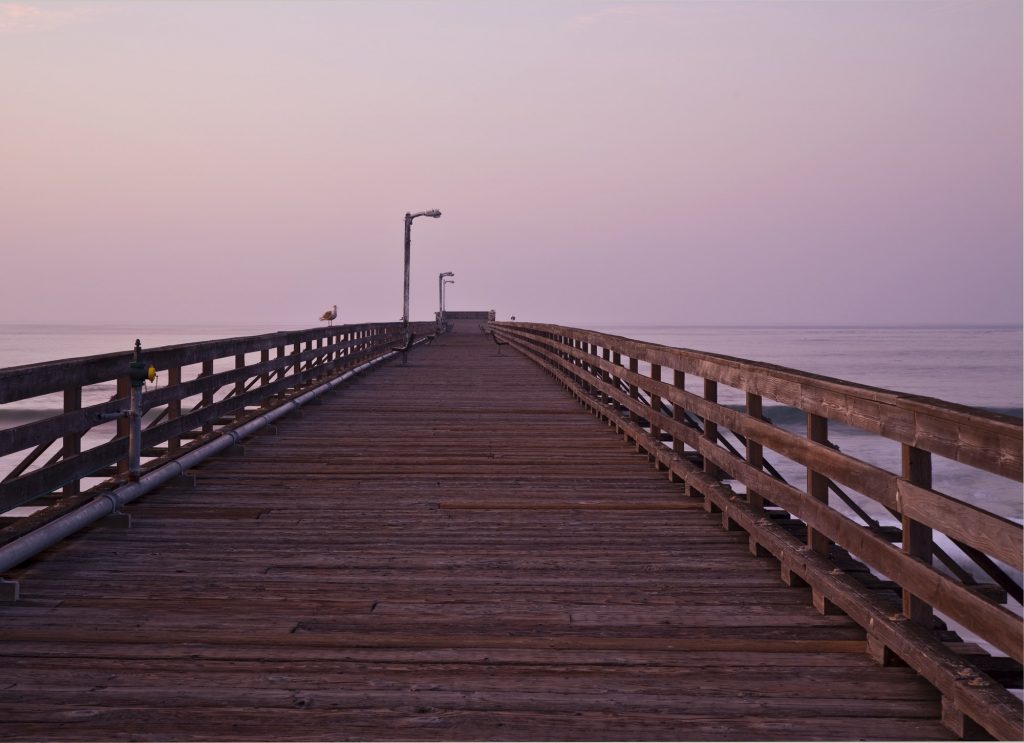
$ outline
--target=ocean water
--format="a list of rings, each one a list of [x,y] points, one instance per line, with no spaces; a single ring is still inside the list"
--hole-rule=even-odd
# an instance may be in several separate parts
[[[652,324],[627,326],[593,325],[591,329],[667,345],[762,361],[892,390],[928,396],[1020,417],[1024,392],[1024,332],[1018,327],[703,327]],[[271,325],[161,325],[157,326],[0,324],[0,368],[67,358],[130,350],[137,336],[145,348],[219,338],[259,334],[297,328]],[[935,456],[934,461],[935,488],[954,497],[974,503],[1012,519],[1022,520],[1022,494],[1021,485]],[[900,444],[833,423],[829,437],[841,450],[893,472],[900,472]],[[0,406],[0,428],[16,425],[61,411],[61,395],[56,394]],[[765,414],[778,425],[802,433],[805,425],[803,413],[765,402]],[[791,484],[802,485],[807,475],[800,466],[765,453]],[[83,396],[86,405],[109,399],[115,390],[111,384],[88,387]],[[722,386],[720,402],[739,407],[743,404],[743,393]],[[0,477],[12,468],[21,454],[0,459]],[[93,430],[94,442],[111,436],[113,423]],[[869,512],[882,519],[889,515],[865,499]],[[229,368],[233,362],[225,359],[221,368]]]
[[[136,338],[140,339],[144,348],[232,337],[253,335],[297,329],[291,326],[277,325],[216,324],[204,325],[167,324],[142,326],[122,324],[84,325],[5,324],[0,322],[0,368],[4,368],[60,359],[132,350]]]
[[[1023,391],[1022,366],[1024,335],[1020,326],[902,327],[694,327],[637,325],[594,327],[600,331],[662,344],[777,364],[796,369],[896,391],[920,395],[1021,416]]]

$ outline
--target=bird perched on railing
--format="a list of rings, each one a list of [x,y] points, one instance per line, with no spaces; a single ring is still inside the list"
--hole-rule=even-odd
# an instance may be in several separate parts
[[[319,319],[322,321],[327,321],[329,326],[332,325],[333,321],[337,316],[337,305],[335,304],[332,309],[328,310],[323,313]]]

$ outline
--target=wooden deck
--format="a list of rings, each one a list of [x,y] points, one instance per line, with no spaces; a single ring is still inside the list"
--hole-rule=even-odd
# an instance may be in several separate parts
[[[865,632],[844,616],[819,616],[807,590],[784,586],[775,560],[750,555],[745,532],[728,532],[609,429],[591,416],[535,365],[507,347],[502,352],[472,325],[411,353],[408,367],[394,362],[361,378],[244,445],[244,457],[218,457],[197,470],[197,488],[164,488],[132,504],[130,530],[107,524],[78,535],[11,575],[21,580],[22,601],[0,608],[0,738],[16,740],[667,739],[947,739],[938,693],[906,667],[878,667],[865,655]]]

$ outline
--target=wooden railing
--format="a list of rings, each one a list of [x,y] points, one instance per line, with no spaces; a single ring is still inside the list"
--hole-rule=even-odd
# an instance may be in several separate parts
[[[1021,524],[932,488],[932,456],[937,455],[1019,483],[1022,478],[1022,421],[936,400],[873,388],[771,365],[658,345],[575,328],[523,323],[489,323],[495,334],[549,371],[593,411],[621,431],[673,478],[684,481],[686,495],[703,498],[706,510],[722,513],[723,527],[748,531],[753,554],[769,553],[780,561],[783,580],[793,585],[810,585],[815,606],[822,612],[843,611],[867,630],[867,651],[879,662],[907,662],[943,694],[943,717],[950,728],[965,736],[976,723],[998,738],[1022,739],[1021,703],[971,661],[942,642],[945,617],[1005,653],[1017,672],[1023,656],[1020,574],[1024,549]],[[830,420],[897,442],[902,449],[902,471],[891,472],[839,450],[828,441]],[[762,416],[765,399],[799,410],[806,416],[806,436],[774,425]],[[787,483],[770,461],[786,459],[807,469],[805,488]],[[719,384],[741,391],[746,404],[741,411],[719,403]],[[887,524],[868,514],[865,498],[892,516]],[[686,390],[687,376],[702,379],[702,396]],[[842,512],[829,503],[830,494],[846,507]],[[985,574],[994,584],[981,584],[973,574]],[[893,586],[902,595],[879,589],[879,585]]]
[[[179,455],[194,443],[263,410],[272,407],[298,391],[386,353],[406,339],[401,322],[337,326],[144,349],[143,360],[155,367],[163,383],[142,393],[142,411],[148,411],[142,436],[142,453],[151,467]],[[83,478],[123,478],[127,471],[128,419],[117,419],[114,436],[83,448],[83,437],[103,422],[102,417],[129,408],[131,352],[115,353],[0,369],[0,406],[57,393],[63,397],[63,412],[0,431],[0,456],[16,454],[24,457],[0,479],[0,514],[23,504],[37,505],[69,500],[80,492]],[[83,389],[103,382],[117,389],[112,399],[83,407]],[[418,323],[410,326],[419,336],[433,332],[433,323]]]

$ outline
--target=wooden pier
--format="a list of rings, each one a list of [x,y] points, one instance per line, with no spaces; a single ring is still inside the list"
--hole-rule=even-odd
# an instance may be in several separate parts
[[[1021,659],[993,659],[947,630],[931,613],[956,614],[963,601],[990,642],[1011,644],[1019,639],[1020,618],[1005,608],[1006,588],[956,587],[948,577],[923,590],[932,555],[908,536],[904,546],[888,547],[915,564],[880,580],[861,561],[896,559],[865,536],[857,546],[818,512],[803,512],[782,486],[763,483],[740,496],[726,489],[731,462],[718,454],[714,389],[688,407],[701,413],[699,431],[684,421],[683,397],[660,386],[661,364],[640,380],[639,349],[625,362],[609,337],[580,339],[552,326],[493,324],[494,336],[474,319],[409,351],[407,365],[396,355],[138,498],[123,509],[2,574],[18,584],[18,599],[0,607],[0,738],[7,740],[654,740],[947,739],[987,734],[1012,739],[1021,735],[1020,704],[1008,693]],[[241,398],[250,379],[280,402],[397,346],[393,328],[350,336],[342,327],[328,344],[306,339],[221,379]],[[162,451],[149,440],[149,472],[234,425],[210,393],[185,423],[164,429]],[[989,535],[967,547],[1005,561],[1018,546],[1020,526],[977,513]],[[51,501],[57,518],[93,497],[75,483],[35,500],[11,478],[8,503]],[[999,445],[1010,476],[1021,460],[1012,422],[995,421],[1010,441]],[[780,434],[724,417],[734,430],[780,448]],[[821,469],[840,482],[856,467],[820,453]],[[23,519],[0,528],[0,549],[31,533]],[[253,398],[236,411],[237,424],[271,408]],[[920,536],[926,516],[907,507],[904,533]],[[763,466],[768,452],[748,449],[739,460]],[[901,580],[929,601],[909,595],[900,600]],[[900,506],[926,497],[905,488]],[[171,421],[191,415],[171,402]],[[69,455],[64,471],[86,476]],[[202,396],[202,382],[184,391]]]

